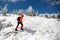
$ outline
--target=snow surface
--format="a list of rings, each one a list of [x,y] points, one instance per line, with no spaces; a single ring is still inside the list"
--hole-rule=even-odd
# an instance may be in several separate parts
[[[0,16],[0,30],[1,28],[0,35],[0,40],[60,40],[60,22],[55,19],[48,19],[44,17],[33,16],[33,17],[25,15],[23,21],[24,27],[24,31],[20,30],[20,24],[18,28],[19,31],[15,32],[15,28],[17,24],[16,18],[17,20],[18,15],[13,14],[15,15],[11,14],[11,16]]]

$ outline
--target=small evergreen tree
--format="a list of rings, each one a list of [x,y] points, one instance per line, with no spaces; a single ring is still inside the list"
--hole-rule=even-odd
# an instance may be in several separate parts
[[[4,16],[8,16],[6,15],[7,13],[7,6],[6,4],[2,11],[3,15]]]
[[[46,13],[45,17],[48,18],[48,15]]]
[[[53,15],[52,18],[55,18],[55,15]]]
[[[60,14],[57,15],[58,19],[60,19]]]

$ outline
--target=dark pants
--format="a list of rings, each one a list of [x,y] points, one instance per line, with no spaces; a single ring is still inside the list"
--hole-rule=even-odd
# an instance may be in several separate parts
[[[19,25],[20,23],[21,25],[21,29],[23,29],[23,23],[22,22],[18,22],[16,28],[17,29]]]
[[[23,23],[22,22],[18,22],[17,25],[18,27],[20,23],[22,27],[23,25]]]

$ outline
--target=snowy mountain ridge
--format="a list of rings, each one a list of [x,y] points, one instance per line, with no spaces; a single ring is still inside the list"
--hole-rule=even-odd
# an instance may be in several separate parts
[[[19,31],[17,33],[14,31],[17,24],[16,18],[18,17],[18,15],[14,15],[12,14],[12,15],[7,17],[7,16],[0,16],[1,20],[0,20],[0,27],[1,27],[1,25],[4,25],[4,26],[2,26],[2,30],[0,31],[0,40],[60,40],[60,32],[59,29],[60,29],[59,25],[60,26],[60,22],[58,22],[56,19],[49,19],[44,17],[38,17],[38,16],[34,16],[32,17],[32,16],[28,16],[26,15],[24,16],[23,23],[24,24],[24,31],[22,31],[20,30],[20,24],[18,29]],[[4,20],[2,21],[2,20]],[[7,25],[9,25],[7,26]],[[9,23],[9,24],[8,23]],[[5,27],[6,26],[6,27]]]

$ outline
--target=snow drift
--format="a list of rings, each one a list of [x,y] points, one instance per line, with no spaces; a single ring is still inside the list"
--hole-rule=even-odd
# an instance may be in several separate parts
[[[60,26],[60,22],[58,22],[56,19],[48,19],[43,17],[33,16],[32,18],[31,16],[27,16],[27,15],[25,15],[24,19],[23,19],[23,24],[24,24],[24,31],[22,31],[20,30],[20,24],[18,29],[19,31],[18,32],[15,32],[15,27],[16,27],[17,23],[16,19],[18,17],[18,15],[14,15],[12,14],[12,15],[7,17],[7,16],[0,16],[0,18],[1,20],[0,20],[0,27],[2,26],[2,28],[0,28],[2,30],[0,31],[0,40],[60,40],[60,32],[59,29],[60,29],[59,25]],[[2,20],[4,20],[2,21]],[[5,24],[5,25],[4,24]],[[9,24],[9,25],[8,24]],[[4,25],[4,26],[3,26]],[[8,26],[7,26],[8,25]]]

